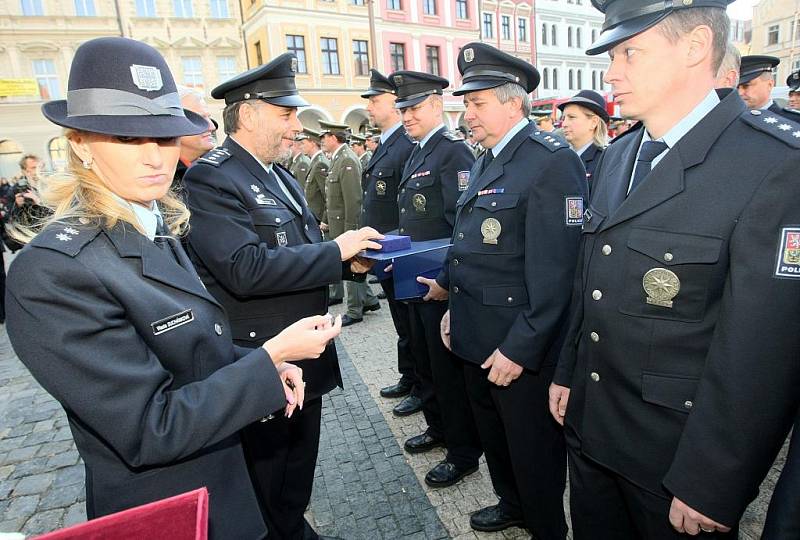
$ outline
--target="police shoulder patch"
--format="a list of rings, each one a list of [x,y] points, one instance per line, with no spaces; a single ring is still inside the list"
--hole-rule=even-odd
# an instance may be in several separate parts
[[[582,197],[578,196],[569,196],[565,198],[565,224],[568,226],[582,226],[584,219],[584,202]]]
[[[222,147],[218,147],[213,149],[196,160],[199,162],[209,164],[213,166],[218,167],[225,161],[231,157],[231,154],[227,148]]]
[[[86,245],[97,236],[101,229],[99,225],[95,224],[83,224],[71,221],[66,223],[54,223],[48,226],[35,237],[31,242],[32,246],[50,249],[64,253],[72,257],[76,256],[82,249]]]
[[[539,130],[533,130],[529,137],[552,152],[554,152],[560,149],[565,148],[569,149],[569,145],[561,138],[548,132],[544,132]]]
[[[740,117],[745,123],[757,130],[768,134],[794,148],[800,148],[800,124],[784,117],[767,110],[751,110],[742,114]]]
[[[780,278],[785,278],[800,279],[800,226],[782,227],[778,241],[778,250],[776,258],[776,264],[773,277]]]

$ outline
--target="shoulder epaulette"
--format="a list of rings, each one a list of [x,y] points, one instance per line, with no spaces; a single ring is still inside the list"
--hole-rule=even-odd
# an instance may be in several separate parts
[[[76,222],[64,222],[62,223],[53,223],[49,225],[43,230],[31,241],[31,245],[37,247],[50,249],[61,252],[74,258],[82,249],[86,245],[97,236],[101,229],[99,225],[95,224],[84,225]]]
[[[623,133],[616,136],[608,143],[609,145],[615,143],[620,140],[634,133],[638,132],[639,128],[643,127],[643,124],[640,122],[638,122],[632,126],[627,130]]]
[[[745,123],[758,130],[768,134],[794,148],[800,148],[800,124],[781,116],[768,111],[756,109],[744,112],[740,117]]]
[[[548,132],[544,132],[539,130],[535,130],[530,133],[529,138],[539,143],[552,152],[556,151],[563,148],[569,148],[569,145],[561,138]]]
[[[443,137],[451,141],[462,141],[465,140],[461,138],[456,131],[449,130],[445,130],[442,135],[443,135]]]
[[[218,167],[232,155],[226,147],[216,147],[196,160],[199,162],[209,164],[213,166]]]

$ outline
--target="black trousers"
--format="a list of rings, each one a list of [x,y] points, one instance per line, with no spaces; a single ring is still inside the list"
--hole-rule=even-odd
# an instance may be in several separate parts
[[[554,371],[553,367],[543,368],[538,374],[524,369],[521,376],[507,387],[500,387],[488,381],[488,371],[476,364],[465,362],[465,377],[470,400],[478,427],[494,489],[500,499],[500,504],[510,512],[522,516],[526,527],[539,540],[564,540],[568,529],[565,517],[563,502],[566,480],[566,453],[563,431],[550,415],[548,407],[548,390]]]
[[[398,370],[401,381],[412,386],[411,395],[419,397],[420,391],[415,367],[416,363],[412,352],[410,332],[410,317],[408,304],[395,300],[395,295],[393,277],[379,282],[386,295],[391,315],[398,337],[397,348]]]
[[[762,540],[800,540],[800,416],[798,416],[793,429],[788,454],[781,474],[772,496],[768,510]]]
[[[461,468],[475,467],[482,452],[479,436],[466,391],[463,362],[445,347],[440,338],[440,322],[448,307],[447,302],[408,302],[413,355],[417,363],[417,374],[420,382],[423,410],[428,426],[428,433],[433,436],[444,438],[447,450],[447,460]]]
[[[303,517],[310,500],[319,445],[322,397],[304,403],[303,410],[296,409],[289,420],[280,413],[270,420],[249,425],[242,432],[243,446],[252,481],[261,506],[262,514],[269,530],[268,539],[273,540],[316,540],[318,536]]]
[[[672,498],[668,493],[656,494],[637,486],[618,474],[598,464],[582,454],[572,444],[568,447],[570,488],[570,505],[574,540],[671,540],[693,538],[687,534],[678,533],[669,522],[669,514]],[[700,538],[735,540],[738,536],[738,527],[728,533],[701,533]]]

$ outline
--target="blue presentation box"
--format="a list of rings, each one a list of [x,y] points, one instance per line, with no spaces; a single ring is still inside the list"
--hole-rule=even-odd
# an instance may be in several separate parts
[[[362,256],[376,261],[371,272],[380,280],[393,278],[396,299],[400,300],[419,299],[427,293],[428,287],[415,281],[418,276],[422,276],[433,279],[438,275],[442,268],[449,248],[452,244],[448,238],[418,242],[412,242],[409,248],[391,252],[384,252],[376,250],[366,250]],[[383,271],[391,263],[393,267],[389,274]]]

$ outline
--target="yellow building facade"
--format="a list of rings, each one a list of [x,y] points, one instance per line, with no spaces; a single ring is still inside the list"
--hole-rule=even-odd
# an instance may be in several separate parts
[[[789,74],[800,68],[800,0],[762,0],[753,7],[752,36],[750,47],[750,54],[775,56],[781,60],[776,72],[776,82],[777,86],[783,86]]]

